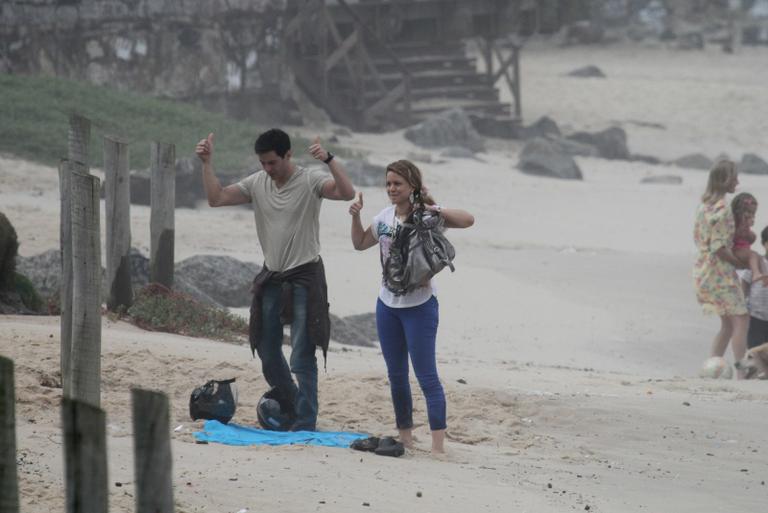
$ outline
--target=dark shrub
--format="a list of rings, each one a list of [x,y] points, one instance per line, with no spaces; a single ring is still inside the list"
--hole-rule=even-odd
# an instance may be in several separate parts
[[[0,213],[0,290],[8,290],[14,287],[14,275],[16,264],[16,258],[19,246],[16,232],[9,220],[3,213]]]
[[[132,322],[143,329],[167,332],[190,336],[203,337],[235,342],[247,341],[248,329],[247,321],[224,310],[200,303],[190,297],[171,290],[157,283],[151,283],[138,291],[133,305],[127,310]]]

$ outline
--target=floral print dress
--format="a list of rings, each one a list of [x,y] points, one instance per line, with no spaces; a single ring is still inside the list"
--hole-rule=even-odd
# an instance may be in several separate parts
[[[717,257],[715,253],[722,247],[732,248],[735,231],[735,223],[733,214],[724,198],[712,203],[702,203],[697,210],[694,232],[694,239],[698,252],[698,256],[694,265],[693,274],[697,298],[705,313],[726,316],[747,314],[745,298],[733,265]]]

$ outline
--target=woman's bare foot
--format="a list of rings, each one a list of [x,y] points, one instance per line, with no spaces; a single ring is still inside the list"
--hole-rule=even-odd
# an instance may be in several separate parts
[[[445,429],[441,430],[436,430],[431,432],[432,438],[432,453],[436,455],[445,454],[444,442],[445,438]]]
[[[414,449],[414,440],[411,429],[399,429],[399,438],[404,447],[408,449]]]

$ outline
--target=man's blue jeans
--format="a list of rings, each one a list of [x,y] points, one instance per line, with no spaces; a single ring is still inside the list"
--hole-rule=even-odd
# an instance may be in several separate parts
[[[296,421],[292,429],[296,431],[300,430],[315,431],[318,410],[317,387],[317,362],[315,354],[315,347],[309,339],[307,331],[307,288],[296,285],[292,285],[293,317],[291,325],[291,341],[290,370],[282,351],[283,327],[280,321],[280,310],[281,284],[266,284],[263,289],[262,306],[262,334],[258,353],[261,359],[263,375],[270,386],[276,387],[288,398],[292,400],[295,408]],[[291,376],[291,372],[296,375],[297,387]]]

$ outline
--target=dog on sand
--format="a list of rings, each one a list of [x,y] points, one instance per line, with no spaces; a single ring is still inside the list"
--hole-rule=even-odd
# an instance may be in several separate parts
[[[768,342],[762,345],[749,349],[743,359],[735,363],[736,369],[741,370],[744,374],[746,379],[768,379]]]

